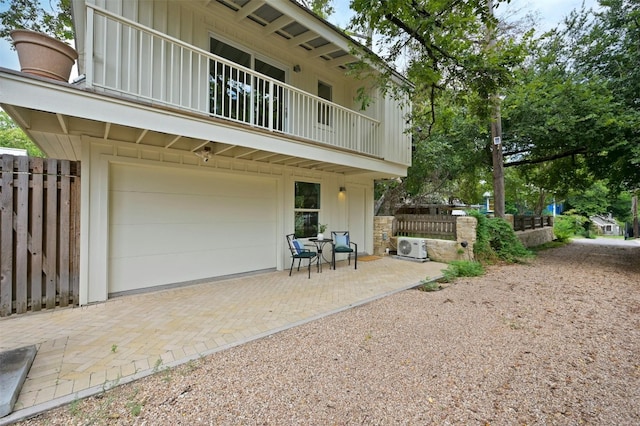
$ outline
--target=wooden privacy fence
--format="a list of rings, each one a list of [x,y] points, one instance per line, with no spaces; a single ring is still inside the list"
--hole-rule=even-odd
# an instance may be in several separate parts
[[[426,238],[447,239],[455,240],[456,236],[456,226],[457,216],[443,215],[432,215],[396,214],[393,223],[393,235],[396,236],[422,237]]]
[[[553,216],[541,216],[519,215],[514,215],[514,231],[523,231],[533,229],[538,229],[547,226],[553,226]]]
[[[35,158],[20,156],[0,155],[0,316],[7,316],[12,314],[78,304],[79,274],[79,231],[80,163],[63,160]]]

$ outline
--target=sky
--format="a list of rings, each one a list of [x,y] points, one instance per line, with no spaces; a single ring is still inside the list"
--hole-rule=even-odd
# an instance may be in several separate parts
[[[512,0],[509,4],[501,4],[498,10],[505,8],[502,10],[517,11],[520,15],[529,12],[539,15],[540,21],[539,31],[545,31],[556,27],[572,10],[581,8],[583,0]],[[342,27],[346,26],[349,18],[352,14],[348,6],[351,0],[333,0],[335,12],[329,19],[330,22]],[[17,56],[14,50],[12,50],[9,42],[5,40],[0,40],[0,67],[18,70],[19,66]],[[597,0],[584,0],[586,7],[595,7],[597,4]]]
[[[523,14],[529,12],[533,13],[539,16],[540,20],[540,31],[546,31],[553,28],[562,22],[563,18],[569,14],[572,10],[581,8],[583,0],[513,0],[508,4],[500,4],[497,10],[499,15],[501,10],[518,11]],[[343,27],[352,13],[349,8],[350,0],[333,0],[333,5],[335,12],[328,20]],[[584,0],[585,5],[588,9],[597,6],[597,0]]]

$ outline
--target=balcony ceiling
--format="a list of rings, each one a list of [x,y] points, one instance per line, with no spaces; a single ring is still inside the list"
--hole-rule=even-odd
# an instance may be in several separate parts
[[[153,152],[163,152],[167,155],[182,155],[185,151],[193,153],[193,162],[200,162],[196,153],[201,153],[205,148],[210,153],[209,162],[214,164],[216,160],[245,160],[270,165],[293,167],[344,174],[360,174],[368,172],[352,166],[273,152],[210,140],[199,139],[178,134],[171,134],[153,130],[94,120],[55,113],[0,104],[14,119],[23,123],[22,127],[31,138],[35,140],[48,157],[78,161],[81,157],[81,136],[120,142],[151,148]]]
[[[125,149],[137,146],[150,158],[171,157],[171,161],[189,164],[202,164],[202,159],[195,155],[206,147],[210,154],[209,165],[215,165],[217,161],[245,161],[255,165],[292,167],[309,170],[382,178],[404,175],[407,166],[389,163],[380,158],[313,141],[295,138],[276,132],[258,129],[245,124],[153,105],[84,90],[81,86],[53,81],[12,70],[0,68],[0,90],[4,93],[0,105],[42,150],[48,157],[76,161],[83,160],[83,139],[87,137],[115,144]]]
[[[237,21],[249,20],[262,28],[262,33],[266,36],[274,34],[283,38],[291,46],[299,48],[309,58],[317,58],[324,61],[326,66],[339,68],[346,70],[349,64],[357,62],[359,60],[350,54],[350,44],[354,44],[353,40],[332,24],[319,18],[300,5],[294,0],[280,0],[276,2],[268,2],[264,0],[209,0],[207,6],[222,5],[235,13]],[[334,30],[330,35],[326,32],[327,25]],[[310,24],[315,22],[323,24],[313,28]],[[302,23],[302,18],[308,18],[303,20],[309,24]]]

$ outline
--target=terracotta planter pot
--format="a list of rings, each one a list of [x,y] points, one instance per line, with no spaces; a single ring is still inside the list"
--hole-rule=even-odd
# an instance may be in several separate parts
[[[10,33],[17,52],[22,72],[57,80],[68,82],[71,70],[78,56],[77,52],[72,47],[61,41],[44,34],[29,30],[20,29],[14,30]]]

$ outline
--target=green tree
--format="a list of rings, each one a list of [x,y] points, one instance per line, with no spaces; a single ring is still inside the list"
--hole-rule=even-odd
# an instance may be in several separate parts
[[[484,191],[480,186],[480,180],[490,180],[487,170],[491,158],[487,146],[488,131],[486,123],[470,111],[468,104],[470,94],[458,93],[450,89],[439,96],[435,109],[438,120],[432,124],[430,120],[429,102],[418,102],[414,107],[414,131],[413,138],[414,150],[412,163],[405,181],[407,194],[413,199],[434,203],[447,203],[459,201],[469,204],[480,202]],[[431,125],[431,131],[426,130]]]
[[[621,222],[633,222],[633,217],[631,209],[632,201],[632,194],[627,191],[623,191],[610,200],[609,210],[612,214],[614,218]]]
[[[590,174],[583,171],[586,166],[595,176],[605,177],[601,163],[612,164],[618,160],[617,151],[621,144],[627,144],[625,137],[633,120],[633,114],[617,101],[605,82],[596,78],[585,80],[578,74],[546,64],[547,58],[539,58],[540,63],[519,73],[522,83],[511,88],[504,102],[503,117],[505,156],[505,167],[526,166],[532,171],[534,165],[545,163],[545,174],[537,174],[539,185],[551,189],[550,184],[555,181],[560,188],[552,188],[560,192],[567,192],[566,184],[570,183],[572,188],[589,186],[592,181]],[[547,180],[544,184],[539,179]]]
[[[21,28],[41,32],[62,40],[72,40],[74,36],[72,21],[71,4],[71,0],[53,0],[48,3],[48,8],[42,7],[45,2],[38,0],[0,0],[0,4],[4,11],[0,12],[0,37],[10,40],[10,32],[14,29]]]
[[[531,34],[515,36],[507,31],[492,14],[491,2],[480,0],[461,2],[446,2],[415,0],[352,0],[351,7],[357,12],[349,28],[361,34],[376,34],[377,49],[386,63],[406,63],[404,72],[413,85],[407,88],[412,96],[415,152],[405,187],[415,201],[417,193],[424,198],[466,199],[477,198],[477,183],[491,163],[490,122],[494,96],[512,84],[513,69],[523,60],[526,52],[526,41]],[[389,69],[378,81],[384,86],[392,74]],[[376,62],[377,58],[370,54],[368,62]],[[353,70],[363,72],[367,68]]]
[[[334,13],[334,9],[332,5],[332,0],[296,0],[300,3],[307,8],[311,10],[316,14],[324,19],[326,19]]]
[[[587,217],[606,214],[609,210],[610,206],[609,191],[605,182],[601,181],[597,181],[590,187],[585,190],[573,192],[567,199],[567,207],[581,215]]]
[[[525,52],[523,43],[501,31],[495,39],[495,48],[490,48],[487,38],[487,33],[498,29],[499,22],[492,16],[485,0],[477,0],[462,2],[451,2],[408,0],[352,0],[351,7],[356,13],[350,28],[365,34],[375,30],[378,50],[386,63],[396,63],[400,59],[407,63],[406,73],[420,102],[426,102],[430,107],[421,111],[430,115],[431,123],[435,122],[435,102],[438,94],[447,88],[476,92],[473,113],[489,118],[489,97],[511,84],[511,69],[521,61]],[[377,61],[376,57],[369,55],[369,61]]]
[[[562,63],[565,69],[575,75],[575,81],[587,81],[603,88],[594,94],[598,96],[605,95],[610,97],[609,109],[613,114],[614,118],[601,141],[591,137],[587,148],[597,155],[585,155],[585,159],[587,166],[597,179],[606,179],[611,189],[617,192],[622,189],[635,190],[640,186],[640,106],[637,99],[640,88],[640,50],[637,43],[640,38],[640,4],[634,0],[600,0],[600,10],[595,13],[583,10],[574,12],[566,19],[566,28],[551,39],[557,54],[557,62]]]
[[[0,146],[4,147],[22,149],[26,149],[29,156],[44,157],[42,152],[30,139],[11,119],[5,111],[0,111]]]
[[[637,37],[632,48],[630,38],[638,34],[636,30],[637,5],[617,0],[601,2],[604,12],[593,15],[587,10],[574,11],[565,21],[565,27],[547,34],[533,46],[530,60],[517,71],[516,78],[520,83],[509,88],[502,110],[505,151],[505,167],[516,167],[529,185],[534,185],[561,198],[589,188],[597,181],[606,181],[614,196],[622,190],[636,188],[640,183],[640,143],[638,139],[639,115],[637,103],[637,83],[629,82],[631,72],[638,79],[638,60]],[[622,64],[624,70],[613,71]]]

